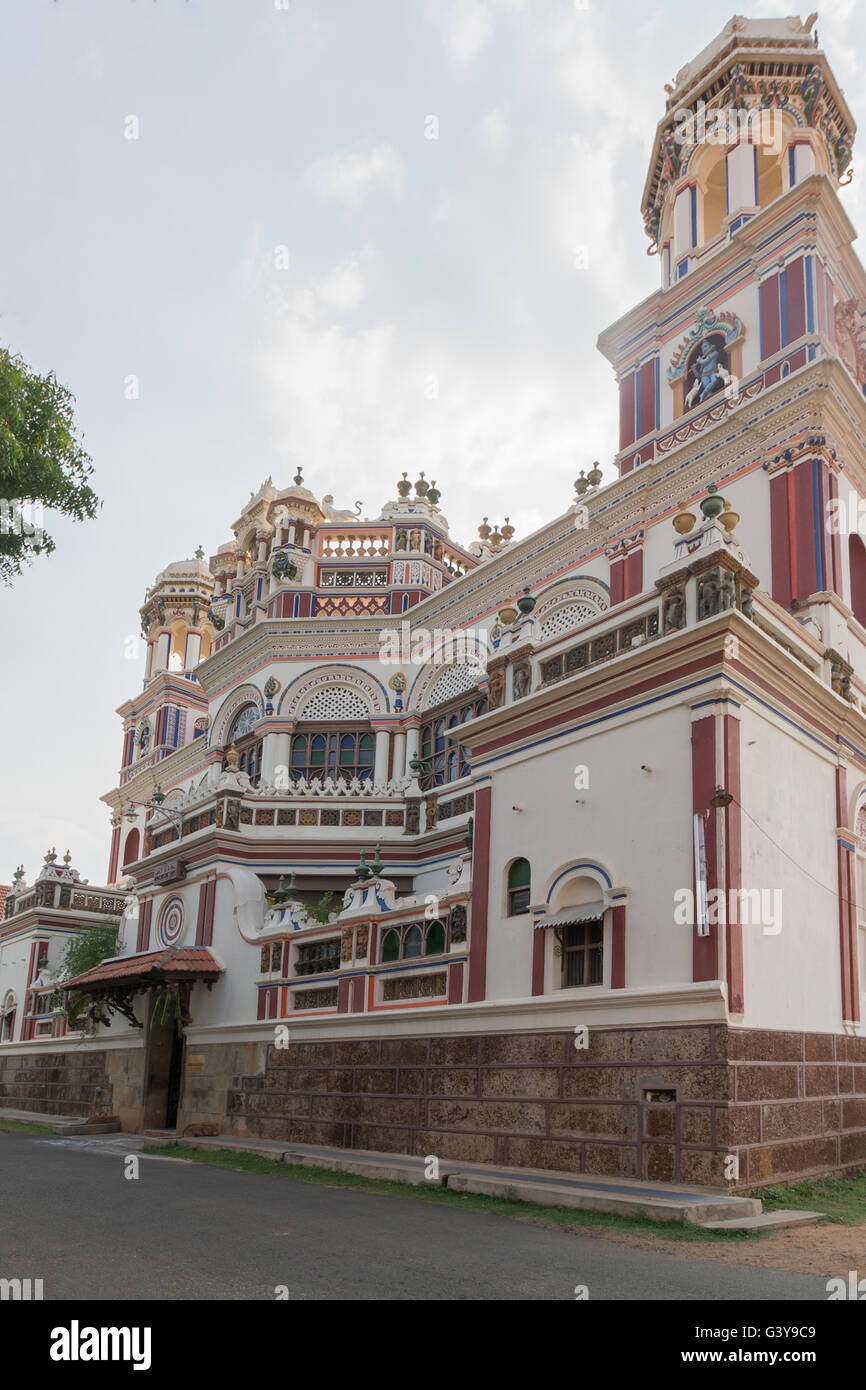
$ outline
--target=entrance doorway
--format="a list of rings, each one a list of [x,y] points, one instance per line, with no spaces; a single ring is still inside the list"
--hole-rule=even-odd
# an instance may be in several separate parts
[[[148,1013],[143,1127],[147,1129],[163,1129],[174,1130],[176,1126],[182,1086],[184,1039],[177,1017],[169,1017],[164,1020],[153,1018],[154,995],[151,994]]]

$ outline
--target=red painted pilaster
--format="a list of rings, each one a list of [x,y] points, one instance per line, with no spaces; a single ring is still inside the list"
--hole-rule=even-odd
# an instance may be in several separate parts
[[[625,597],[625,561],[622,557],[610,563],[610,603],[612,607],[622,602]]]
[[[464,962],[460,961],[450,965],[448,973],[448,993],[447,998],[449,1004],[458,1004],[463,1002]]]
[[[544,929],[534,929],[533,934],[532,967],[532,996],[543,995],[545,991],[545,955],[546,933]]]
[[[486,998],[486,978],[490,861],[490,837],[492,789],[489,785],[476,791],[473,848],[472,906],[469,969],[468,1002],[476,1002]]]
[[[139,918],[136,951],[141,952],[147,951],[150,946],[150,930],[153,905],[153,900],[149,898],[142,902],[139,909]]]
[[[624,988],[626,983],[626,905],[617,905],[612,908],[611,973],[611,988]]]
[[[787,608],[791,601],[790,548],[787,493],[787,474],[776,474],[770,481],[772,597],[782,606]]]
[[[732,1013],[744,1013],[744,971],[742,925],[739,921],[739,895],[732,892],[741,888],[742,866],[741,782],[740,761],[740,721],[731,715],[724,715],[724,730],[725,788],[735,799],[725,808],[725,884],[727,892],[726,959],[728,998],[728,1007]]]
[[[629,553],[625,562],[625,597],[630,598],[638,596],[643,592],[643,547],[638,547]]]

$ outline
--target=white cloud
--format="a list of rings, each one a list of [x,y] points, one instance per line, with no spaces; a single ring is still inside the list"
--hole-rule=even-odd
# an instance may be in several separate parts
[[[485,114],[481,122],[481,131],[484,139],[490,148],[495,151],[501,151],[508,141],[509,125],[507,117],[502,107],[495,107]]]
[[[489,41],[494,29],[494,17],[491,5],[483,0],[454,0],[448,4],[439,4],[434,7],[434,17],[442,32],[450,56],[459,66],[472,63]]]
[[[597,455],[603,457],[613,398],[588,402],[581,411],[563,409],[563,393],[569,389],[570,366],[554,371],[529,348],[525,356],[510,345],[480,358],[472,342],[462,342],[446,329],[434,333],[429,323],[395,322],[367,307],[363,321],[349,327],[327,312],[327,288],[345,272],[341,266],[303,292],[291,292],[277,282],[271,287],[254,370],[274,449],[292,465],[302,463],[309,486],[333,492],[341,506],[362,499],[366,516],[376,516],[404,468],[437,480],[454,537],[471,541],[483,513],[500,522],[506,512],[522,535],[570,504],[572,478]],[[528,464],[536,481],[545,478],[546,508],[529,484]]]
[[[309,172],[310,179],[321,196],[336,199],[352,205],[358,205],[374,185],[381,184],[394,193],[399,193],[405,174],[405,166],[392,145],[378,145],[367,153],[352,152],[324,157],[313,164]]]
[[[323,304],[339,313],[353,313],[359,308],[367,293],[367,284],[361,272],[357,256],[351,256],[332,269],[316,286],[317,296]]]

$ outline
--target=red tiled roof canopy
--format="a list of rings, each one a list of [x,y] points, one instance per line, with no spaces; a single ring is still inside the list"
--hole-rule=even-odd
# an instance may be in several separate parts
[[[175,983],[216,980],[223,970],[209,950],[201,948],[186,948],[172,947],[164,950],[137,954],[104,962],[90,970],[62,984],[62,989],[85,989],[89,992],[125,985],[158,983],[166,981]]]

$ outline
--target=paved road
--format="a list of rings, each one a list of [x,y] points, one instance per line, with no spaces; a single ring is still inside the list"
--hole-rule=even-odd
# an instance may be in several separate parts
[[[590,1300],[827,1300],[824,1279],[660,1254],[528,1225],[508,1218],[436,1207],[425,1203],[212,1168],[201,1164],[140,1156],[140,1179],[123,1178],[123,1155],[131,1151],[129,1139],[51,1139],[0,1132],[0,1277],[43,1278],[45,1299],[198,1300],[272,1300],[276,1286],[288,1286],[290,1300],[573,1300],[575,1285],[587,1285]]]

